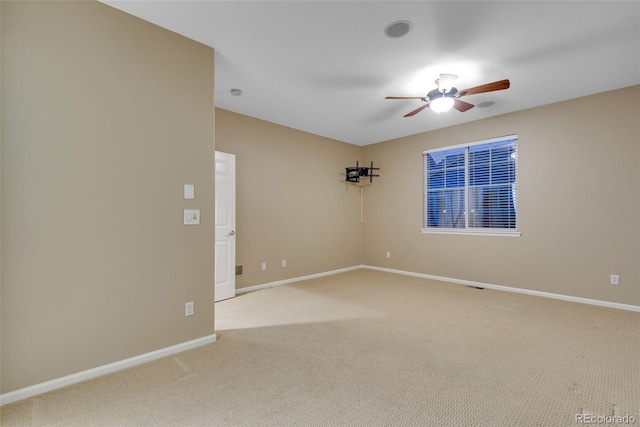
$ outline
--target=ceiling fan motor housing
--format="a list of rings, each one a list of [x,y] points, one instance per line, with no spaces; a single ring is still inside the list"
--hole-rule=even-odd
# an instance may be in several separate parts
[[[438,88],[434,89],[427,94],[426,99],[427,100],[432,100],[439,97],[449,97],[453,98],[458,93],[457,88],[453,87],[452,87],[450,91],[444,94],[437,89]]]

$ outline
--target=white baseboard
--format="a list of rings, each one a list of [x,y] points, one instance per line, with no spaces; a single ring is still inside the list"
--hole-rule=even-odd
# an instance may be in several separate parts
[[[640,312],[640,306],[631,305],[591,299],[525,289],[490,284],[473,281],[445,277],[394,269],[363,265],[362,268],[422,278],[465,285],[503,291],[518,293],[548,298],[599,306],[637,312]]]
[[[217,338],[216,334],[207,336],[172,346],[161,349],[126,359],[80,372],[45,382],[0,395],[0,406],[11,403],[74,384],[121,370],[146,363],[155,360],[204,345],[215,342]]]
[[[359,269],[365,268],[365,266],[361,265],[354,266],[320,273],[305,276],[288,279],[281,280],[263,284],[248,287],[240,288],[236,289],[236,295],[244,293],[272,287],[296,282],[300,281],[313,279],[328,276],[342,273]]]

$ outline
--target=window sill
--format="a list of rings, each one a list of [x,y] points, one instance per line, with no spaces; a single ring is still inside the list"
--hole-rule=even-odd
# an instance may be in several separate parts
[[[495,230],[475,229],[434,229],[430,228],[428,229],[420,229],[421,233],[428,234],[441,234],[464,235],[488,236],[501,237],[521,237],[521,232],[516,230],[502,231]]]

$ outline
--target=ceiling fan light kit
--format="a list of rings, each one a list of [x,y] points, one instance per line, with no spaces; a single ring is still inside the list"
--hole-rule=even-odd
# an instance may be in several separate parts
[[[443,93],[442,97],[435,98],[429,103],[429,107],[436,113],[443,114],[448,111],[454,106],[455,100],[451,97],[450,97]]]

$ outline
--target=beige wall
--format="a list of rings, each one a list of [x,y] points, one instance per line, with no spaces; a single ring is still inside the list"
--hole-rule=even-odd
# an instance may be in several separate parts
[[[369,190],[365,205],[368,216],[364,232],[364,262],[371,265],[454,278],[640,306],[640,86],[595,95],[364,147],[364,157],[381,165],[382,178]],[[422,226],[423,180],[422,150],[480,140],[510,134],[519,134],[519,221],[522,234],[521,238],[423,234],[418,231]],[[620,286],[609,285],[609,274],[620,274]],[[390,259],[385,258],[385,251],[393,253]]]
[[[15,2],[2,1],[2,308],[2,393],[187,341],[213,334],[214,149],[213,50],[96,2]],[[194,207],[202,210],[201,226],[182,226],[182,209]],[[197,200],[187,204],[182,193],[184,183],[196,184]],[[184,302],[195,301],[195,316],[184,318]]]
[[[344,184],[344,168],[363,160],[361,147],[317,136],[217,108],[216,117],[216,150],[236,154],[237,170],[237,265],[243,265],[244,275],[237,278],[237,288],[273,282],[362,264],[362,226],[360,222],[360,199],[358,189]],[[267,262],[267,271],[261,271],[261,262]],[[283,259],[287,260],[287,268],[280,267]]]

